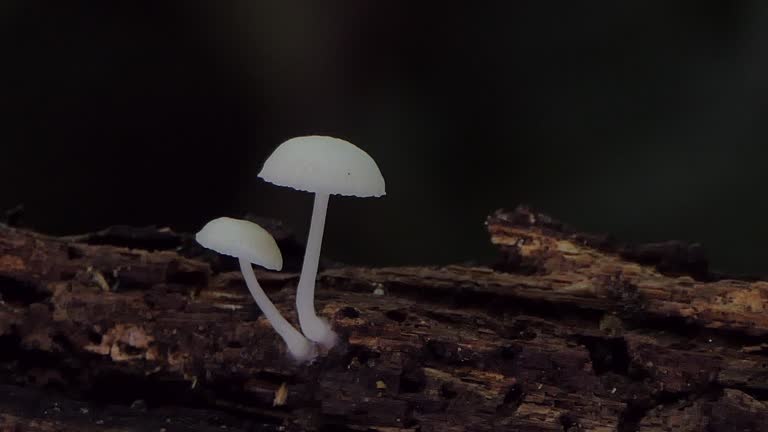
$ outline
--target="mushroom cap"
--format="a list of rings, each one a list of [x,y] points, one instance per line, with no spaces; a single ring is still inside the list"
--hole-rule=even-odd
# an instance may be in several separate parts
[[[271,183],[309,192],[364,197],[377,197],[385,194],[385,183],[377,164],[367,153],[356,146],[344,140],[326,136],[305,136],[290,139],[278,146],[265,162],[258,176]]]
[[[195,235],[198,243],[221,254],[243,259],[271,270],[281,270],[283,263],[281,252],[274,238],[260,226],[249,221],[224,217],[220,217],[209,222]]]

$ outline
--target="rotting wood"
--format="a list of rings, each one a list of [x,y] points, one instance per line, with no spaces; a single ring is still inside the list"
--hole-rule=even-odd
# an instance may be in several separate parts
[[[87,236],[56,238],[7,227],[0,227],[0,430],[36,431],[221,430],[269,430],[492,431],[693,431],[768,430],[768,284],[762,281],[729,279],[709,273],[699,246],[675,243],[629,246],[606,237],[578,233],[551,218],[525,208],[494,213],[487,222],[492,242],[500,247],[502,259],[492,267],[332,268],[319,274],[318,308],[342,337],[342,343],[308,367],[288,362],[285,350],[248,295],[239,273],[227,271],[228,263],[196,249],[187,236],[164,231],[121,228]],[[293,305],[297,274],[257,271],[257,276],[276,305],[296,323]],[[286,259],[300,261],[300,248],[292,248]],[[279,392],[285,403],[274,403]]]

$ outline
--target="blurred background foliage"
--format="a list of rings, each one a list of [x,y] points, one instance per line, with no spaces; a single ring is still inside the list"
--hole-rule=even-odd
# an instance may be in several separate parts
[[[308,228],[312,195],[262,183],[255,175],[272,149],[289,137],[311,134],[337,135],[361,146],[376,159],[386,179],[388,195],[382,199],[332,198],[323,252],[336,260],[368,265],[448,263],[493,256],[482,222],[492,210],[525,202],[585,230],[613,233],[630,241],[688,240],[704,242],[717,270],[768,274],[766,177],[768,83],[768,3],[760,1],[459,2],[265,0],[213,1],[69,1],[3,0],[0,11],[0,210],[24,203],[26,225],[55,234],[90,231],[114,224],[168,225],[178,230],[195,231],[211,217],[251,213],[284,220],[303,236]]]

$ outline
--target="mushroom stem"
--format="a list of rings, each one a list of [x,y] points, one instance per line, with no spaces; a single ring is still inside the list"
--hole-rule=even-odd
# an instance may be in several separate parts
[[[309,234],[299,282],[298,284],[296,302],[300,326],[304,334],[309,339],[320,344],[326,348],[332,348],[337,338],[327,322],[317,316],[314,305],[314,292],[327,210],[329,194],[325,193],[316,193],[315,197]]]
[[[244,259],[240,258],[239,261],[241,270],[249,290],[254,299],[261,310],[274,329],[282,338],[286,344],[288,349],[292,355],[297,361],[302,362],[312,360],[316,354],[316,350],[313,344],[289,323],[281,314],[267,296],[256,279],[251,263]]]

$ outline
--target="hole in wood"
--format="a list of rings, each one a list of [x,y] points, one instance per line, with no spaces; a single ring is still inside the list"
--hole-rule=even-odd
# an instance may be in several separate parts
[[[391,320],[401,323],[405,321],[407,317],[407,313],[401,310],[390,310],[385,313],[385,316]]]

